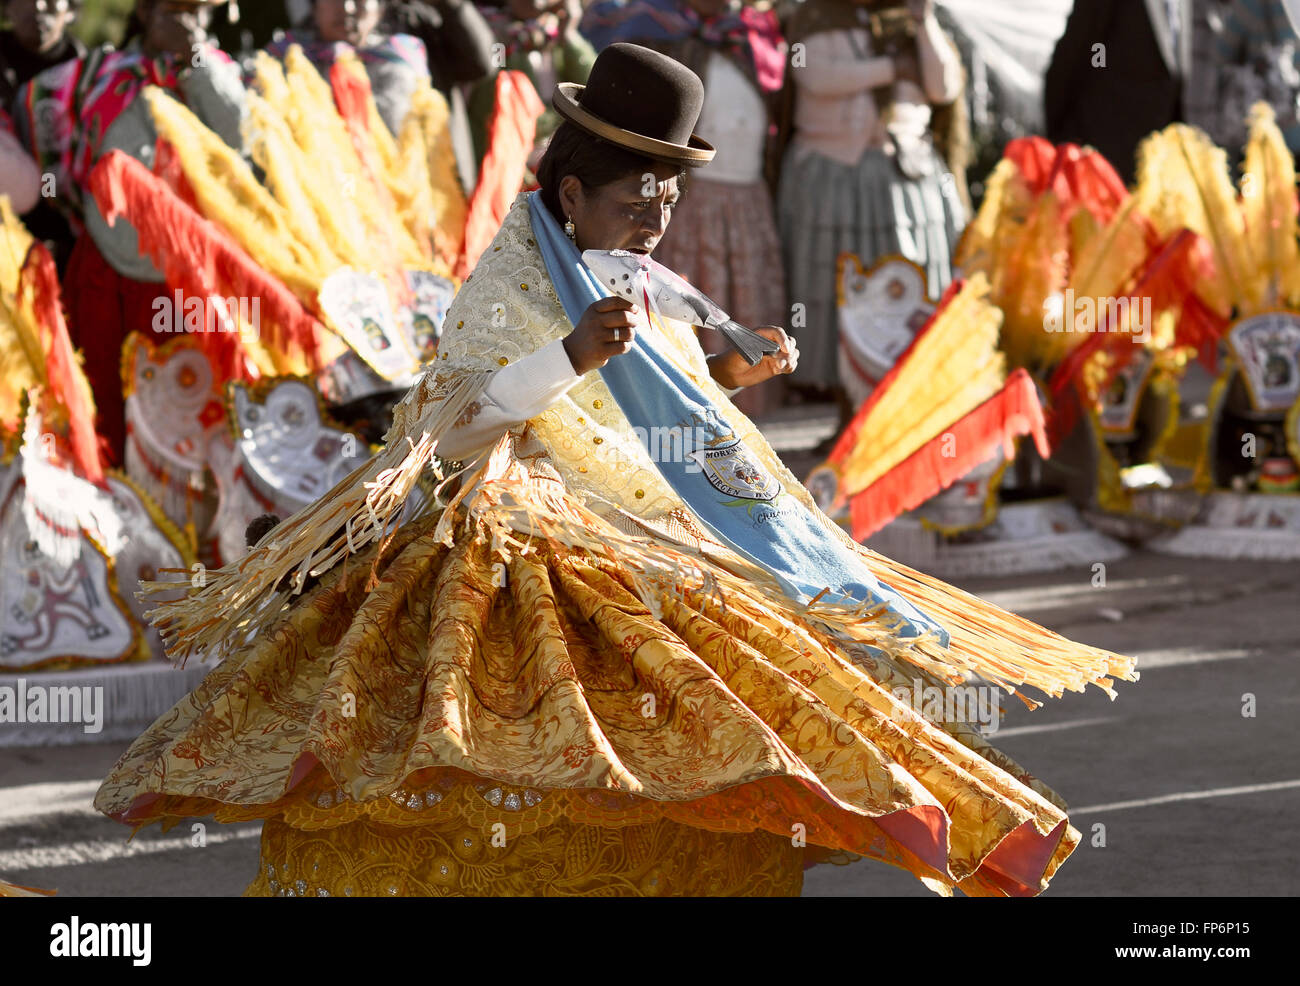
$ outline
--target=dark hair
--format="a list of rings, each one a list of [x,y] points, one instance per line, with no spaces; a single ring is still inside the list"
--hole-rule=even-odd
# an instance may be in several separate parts
[[[537,168],[537,175],[542,200],[559,223],[565,221],[558,195],[560,182],[567,174],[577,177],[587,192],[632,175],[646,174],[658,164],[655,160],[625,149],[586,132],[566,120],[555,132]],[[680,167],[677,174],[679,193],[684,195],[686,190],[686,167]]]
[[[140,16],[137,8],[133,7],[128,17],[124,31],[121,43],[123,47],[138,37],[142,37],[144,33],[144,24]]]
[[[276,514],[264,514],[259,516],[247,525],[245,533],[246,546],[251,548],[257,545],[262,539],[267,534],[282,522]]]

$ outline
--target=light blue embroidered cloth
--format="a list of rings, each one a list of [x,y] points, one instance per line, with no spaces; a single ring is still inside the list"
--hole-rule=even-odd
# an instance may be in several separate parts
[[[647,449],[659,472],[705,527],[726,546],[773,574],[791,599],[804,603],[828,589],[824,599],[846,603],[884,604],[901,622],[898,633],[908,639],[932,631],[945,647],[949,638],[947,631],[894,590],[876,579],[860,558],[829,533],[801,501],[785,492],[777,479],[738,440],[722,413],[686,375],[646,342],[646,335],[640,332],[629,353],[613,358],[599,371],[620,408]],[[576,325],[590,304],[609,295],[535,192],[529,198],[531,224],[553,285],[570,321]],[[665,428],[679,429],[678,454],[663,456],[647,437],[662,434]]]

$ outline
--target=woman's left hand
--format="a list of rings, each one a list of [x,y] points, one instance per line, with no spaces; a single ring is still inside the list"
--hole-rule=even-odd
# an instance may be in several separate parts
[[[737,350],[730,348],[724,353],[709,358],[710,372],[715,381],[724,388],[732,390],[759,384],[779,375],[788,374],[794,371],[798,365],[799,353],[796,341],[779,326],[763,326],[753,330],[758,334],[778,344],[780,348],[778,353],[766,356],[757,364],[751,366]]]

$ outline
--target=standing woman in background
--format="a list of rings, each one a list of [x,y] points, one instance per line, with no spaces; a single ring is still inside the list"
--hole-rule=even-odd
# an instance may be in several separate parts
[[[79,12],[80,0],[5,0],[1,8],[6,25],[0,32],[0,118],[0,129],[5,129],[5,121],[12,112],[19,89],[38,74],[72,59],[85,57],[88,49],[69,32]],[[39,194],[29,195],[28,155],[12,145],[13,138],[0,136],[5,145],[0,187],[14,191],[13,204],[31,233],[50,249],[61,271],[65,269],[76,237],[68,221],[51,200]]]
[[[927,273],[929,293],[937,297],[952,280],[951,255],[966,216],[959,179],[936,150],[931,131],[935,108],[951,105],[963,95],[963,73],[958,52],[935,18],[933,0],[909,0],[882,32],[872,32],[872,18],[888,14],[849,0],[806,0],[791,18],[785,34],[791,47],[791,77],[794,99],[791,139],[783,160],[778,210],[791,304],[805,306],[807,325],[799,337],[804,355],[792,382],[817,395],[839,394],[836,265],[840,252],[853,252],[867,266],[886,254],[901,254]]]
[[[549,142],[561,123],[561,116],[548,104],[557,86],[563,83],[585,84],[597,54],[578,30],[583,8],[579,0],[510,0],[501,4],[495,0],[482,0],[482,12],[501,47],[504,59],[498,67],[506,70],[524,72],[546,106],[535,127],[532,151],[528,157],[528,171],[534,175]],[[489,128],[496,104],[496,79],[491,78],[479,84],[470,95],[470,118],[478,155],[482,157],[488,152]]]
[[[427,62],[432,84],[449,102],[449,131],[463,190],[468,194],[473,192],[478,182],[478,164],[467,107],[466,94],[462,87],[474,84],[493,75],[493,32],[483,15],[471,0],[433,0],[429,3],[406,0],[389,4],[389,26],[393,33],[404,33],[420,39],[427,51]]]
[[[327,79],[332,65],[342,52],[353,51],[365,67],[380,116],[394,135],[399,134],[416,89],[429,80],[426,49],[418,38],[404,34],[385,34],[380,29],[388,8],[382,0],[313,0],[311,19],[305,27],[287,32],[268,45],[266,50],[276,59],[283,59],[292,45],[300,45],[305,55]]]
[[[69,32],[79,11],[79,0],[4,0],[0,8],[5,24],[0,31],[0,111],[9,112],[19,88],[42,71],[68,60],[86,56],[86,47]]]
[[[682,212],[658,246],[656,258],[718,302],[732,317],[746,325],[786,324],[785,280],[771,188],[765,174],[774,114],[784,75],[785,46],[776,15],[733,0],[601,0],[588,8],[581,30],[598,49],[622,40],[657,49],[691,68],[705,82],[705,100],[697,131],[718,150],[707,176],[691,175],[685,194],[691,206]],[[752,418],[781,403],[785,382],[778,377],[736,396],[734,403]],[[727,349],[721,337],[711,332],[700,341],[708,353]]]

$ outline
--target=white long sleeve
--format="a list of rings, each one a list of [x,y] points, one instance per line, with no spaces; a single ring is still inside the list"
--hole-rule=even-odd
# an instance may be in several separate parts
[[[935,16],[931,14],[924,21],[918,36],[918,55],[925,94],[929,101],[936,105],[947,105],[959,97],[962,90],[962,68],[960,57]]]
[[[555,340],[539,350],[496,372],[483,393],[469,406],[459,422],[440,440],[438,452],[445,458],[470,461],[493,446],[501,435],[549,409],[580,379],[574,370],[561,340]]]
[[[42,175],[36,163],[12,134],[0,129],[0,194],[8,195],[14,211],[19,215],[25,214],[37,205],[40,200]]]
[[[895,77],[893,58],[881,56],[859,61],[847,47],[847,34],[831,31],[816,33],[805,40],[806,63],[797,68],[797,84],[816,96],[831,97],[847,96],[891,83]],[[866,32],[862,30],[861,35],[865,40]]]

